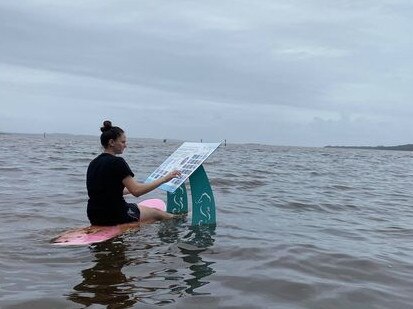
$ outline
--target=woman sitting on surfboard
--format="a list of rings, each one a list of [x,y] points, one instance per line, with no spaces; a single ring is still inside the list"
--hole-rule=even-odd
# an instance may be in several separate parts
[[[126,137],[124,131],[120,128],[112,125],[111,121],[104,121],[100,139],[104,152],[91,161],[87,170],[87,189],[89,198],[87,208],[87,214],[91,225],[108,226],[139,221],[146,222],[173,218],[173,215],[157,209],[126,202],[122,195],[130,193],[137,197],[149,192],[172,179],[180,176],[180,171],[173,171],[161,178],[149,183],[139,183],[133,179],[134,174],[125,160],[117,155],[122,154],[126,146]]]

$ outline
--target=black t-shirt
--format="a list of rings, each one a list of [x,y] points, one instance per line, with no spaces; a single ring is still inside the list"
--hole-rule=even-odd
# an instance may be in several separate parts
[[[124,159],[107,153],[103,153],[91,161],[88,168],[86,184],[89,197],[87,211],[88,217],[92,225],[115,225],[120,223],[124,223],[126,215],[128,209],[125,201],[123,197],[123,192],[124,186],[122,182],[125,177],[130,176],[134,177],[133,173]]]

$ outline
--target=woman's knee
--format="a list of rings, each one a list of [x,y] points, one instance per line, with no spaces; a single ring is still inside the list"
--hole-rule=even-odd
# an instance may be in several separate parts
[[[144,222],[145,221],[155,221],[160,220],[169,219],[173,217],[174,216],[170,214],[157,209],[147,207],[139,205],[138,205],[140,212],[140,221]]]

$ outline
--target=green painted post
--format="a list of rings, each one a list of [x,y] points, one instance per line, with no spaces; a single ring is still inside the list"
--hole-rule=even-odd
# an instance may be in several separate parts
[[[208,178],[204,169],[202,165],[197,168],[197,169],[189,178],[191,188],[192,204],[192,226],[201,225],[216,225],[216,218],[215,203],[213,194]]]
[[[188,213],[188,202],[187,193],[185,185],[185,183],[183,183],[180,187],[176,189],[174,193],[167,192],[167,212],[170,213],[175,214],[179,214]]]

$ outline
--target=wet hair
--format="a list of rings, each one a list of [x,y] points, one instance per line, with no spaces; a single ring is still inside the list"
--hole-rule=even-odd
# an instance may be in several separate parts
[[[112,139],[115,140],[123,134],[124,132],[122,129],[116,126],[112,126],[112,125],[111,121],[107,120],[103,122],[103,126],[100,129],[102,133],[100,137],[101,145],[105,148],[107,148],[110,140]]]

